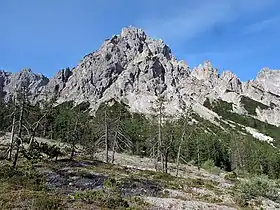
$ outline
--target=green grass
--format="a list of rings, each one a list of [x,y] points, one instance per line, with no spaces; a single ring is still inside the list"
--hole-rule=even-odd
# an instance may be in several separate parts
[[[16,170],[12,169],[9,165],[5,165],[0,168],[0,209],[12,209],[16,208],[39,209],[53,210],[56,209],[64,209],[64,202],[62,197],[51,192],[47,190],[44,184],[45,182],[44,178],[31,166],[27,164],[27,165],[20,167]]]

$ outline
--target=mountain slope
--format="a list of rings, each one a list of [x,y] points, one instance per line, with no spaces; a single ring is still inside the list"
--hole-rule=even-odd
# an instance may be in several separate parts
[[[110,39],[105,40],[100,49],[85,56],[78,65],[71,70],[69,68],[61,70],[52,78],[48,79],[42,75],[36,74],[29,70],[23,70],[14,74],[0,71],[0,96],[9,102],[18,88],[24,86],[28,87],[30,94],[29,98],[33,103],[52,96],[56,92],[58,96],[57,102],[74,101],[78,104],[86,101],[90,102],[91,109],[95,111],[102,102],[114,99],[127,104],[132,112],[151,113],[156,100],[160,95],[167,99],[165,113],[174,116],[185,112],[188,107],[201,116],[214,122],[219,123],[218,119],[222,117],[226,120],[230,120],[213,108],[216,102],[222,101],[228,103],[231,107],[228,113],[236,113],[241,116],[247,115],[261,123],[280,126],[280,94],[278,88],[280,77],[280,71],[275,71],[264,69],[258,74],[256,80],[246,82],[242,82],[231,71],[226,71],[219,75],[218,71],[207,61],[192,70],[184,61],[179,61],[173,56],[169,47],[160,40],[155,40],[146,35],[144,31],[133,27],[129,27],[122,30],[120,35],[114,36]],[[208,106],[204,106],[208,99]]]

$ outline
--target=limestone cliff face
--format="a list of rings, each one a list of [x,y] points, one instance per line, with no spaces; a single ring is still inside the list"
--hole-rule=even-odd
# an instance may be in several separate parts
[[[77,66],[72,69],[67,68],[59,71],[54,77],[49,79],[40,74],[36,74],[29,70],[24,70],[13,74],[0,70],[0,97],[8,101],[20,86],[27,86],[30,94],[29,99],[33,102],[41,101],[46,93],[49,98],[56,92],[58,103],[72,100],[78,103],[89,101],[93,110],[97,109],[100,103],[113,98],[129,105],[132,112],[150,113],[154,102],[159,96],[163,96],[167,99],[166,112],[173,115],[183,112],[187,107],[191,107],[202,115],[209,115],[203,104],[207,97],[212,100],[219,99],[235,104],[237,112],[246,113],[240,101],[241,97],[245,96],[270,107],[266,109],[257,108],[255,116],[262,120],[276,125],[280,124],[280,76],[280,71],[264,69],[258,74],[256,80],[242,83],[232,72],[226,71],[219,74],[217,69],[213,67],[208,60],[192,70],[184,61],[179,61],[173,56],[169,47],[162,40],[155,40],[146,35],[143,30],[133,27],[123,28],[120,34],[106,40],[98,50],[85,56]]]
[[[280,70],[271,70],[267,68],[263,68],[257,75],[256,80],[257,83],[261,85],[264,89],[265,91],[270,92],[275,94],[280,95]]]
[[[13,95],[17,92],[23,87],[24,87],[29,90],[28,91],[28,97],[30,101],[36,101],[36,100],[40,95],[45,86],[48,84],[49,80],[48,78],[41,74],[35,74],[29,69],[24,69],[19,72],[13,74],[5,71],[0,71],[0,94],[6,101],[10,101],[11,100]]]

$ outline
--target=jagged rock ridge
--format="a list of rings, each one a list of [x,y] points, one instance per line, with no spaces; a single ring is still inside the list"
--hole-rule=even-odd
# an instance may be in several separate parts
[[[97,109],[100,103],[113,98],[128,104],[131,110],[135,112],[150,113],[154,102],[160,94],[167,99],[166,112],[172,115],[184,112],[187,107],[192,107],[194,111],[207,118],[216,117],[215,113],[202,106],[207,97],[211,100],[220,99],[234,104],[234,111],[241,114],[247,114],[246,110],[240,101],[243,95],[270,107],[265,109],[256,108],[256,118],[280,126],[280,93],[279,89],[280,71],[274,71],[263,68],[254,81],[242,82],[230,70],[219,75],[217,70],[207,61],[192,70],[184,61],[179,61],[173,56],[169,47],[162,40],[155,40],[146,35],[143,30],[133,27],[123,28],[121,34],[106,40],[98,50],[85,56],[77,66],[72,69],[67,68],[59,71],[54,77],[49,79],[42,75],[33,73],[29,70],[23,70],[14,74],[0,71],[0,96],[7,101],[11,99],[18,87],[27,86],[30,91],[30,99],[33,103],[43,99],[47,93],[49,98],[53,93],[58,93],[58,103],[72,100],[78,103],[89,101],[93,110]]]

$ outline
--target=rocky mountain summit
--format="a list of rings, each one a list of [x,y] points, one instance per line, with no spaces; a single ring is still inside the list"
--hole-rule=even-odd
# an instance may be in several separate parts
[[[280,70],[261,69],[255,80],[245,82],[241,82],[236,75],[229,71],[219,74],[209,61],[205,61],[204,64],[192,69],[183,61],[179,61],[172,55],[171,50],[162,40],[155,40],[146,35],[143,30],[133,27],[123,28],[120,35],[116,35],[109,39],[105,40],[100,49],[85,56],[77,66],[72,69],[67,68],[59,71],[54,77],[49,79],[40,74],[34,74],[29,68],[13,74],[5,71],[0,71],[0,96],[6,101],[10,101],[18,88],[24,86],[28,87],[30,101],[36,102],[45,98],[49,98],[56,92],[58,96],[57,102],[74,101],[78,104],[86,101],[90,102],[92,110],[96,110],[102,102],[112,99],[123,102],[129,106],[132,112],[150,113],[154,103],[159,96],[163,96],[166,100],[166,113],[172,115],[180,114],[189,107],[204,118],[213,119],[218,115],[204,106],[206,99],[212,102],[219,100],[229,103],[234,113],[250,115],[264,122],[280,126]],[[248,99],[256,105],[250,114],[244,105],[244,97],[248,102]]]

